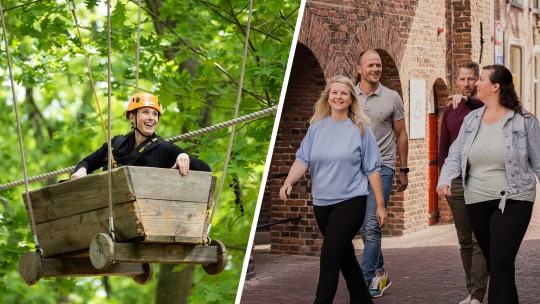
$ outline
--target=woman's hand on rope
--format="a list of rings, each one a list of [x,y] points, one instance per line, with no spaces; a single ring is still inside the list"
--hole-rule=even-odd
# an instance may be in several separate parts
[[[176,160],[176,162],[172,168],[173,169],[178,169],[181,175],[187,175],[189,171],[190,163],[189,155],[185,153],[180,153],[182,154],[179,154]]]
[[[87,169],[84,167],[80,167],[76,172],[71,175],[71,180],[77,179],[82,177],[87,176]]]
[[[379,227],[381,227],[386,223],[387,217],[387,212],[385,208],[381,206],[382,207],[377,207],[376,212],[377,219],[378,221]]]

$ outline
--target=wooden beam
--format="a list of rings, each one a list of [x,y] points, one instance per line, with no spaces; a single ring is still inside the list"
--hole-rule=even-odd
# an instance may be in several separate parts
[[[139,262],[150,263],[173,264],[201,264],[218,262],[217,246],[195,245],[158,244],[138,243],[116,243],[115,246],[114,260],[120,262]]]
[[[109,268],[100,270],[93,267],[89,259],[44,259],[38,254],[34,252],[25,252],[21,257],[19,261],[19,274],[28,285],[33,285],[37,283],[40,278],[61,277],[78,277],[101,276],[136,276],[142,282],[146,281],[143,278],[147,277],[152,271],[150,266],[139,263],[114,263]]]
[[[113,262],[157,263],[164,264],[210,264],[219,262],[218,250],[218,246],[194,245],[161,244],[143,243],[112,243],[107,234],[100,234],[93,239],[89,251],[91,263],[97,268],[106,267]]]

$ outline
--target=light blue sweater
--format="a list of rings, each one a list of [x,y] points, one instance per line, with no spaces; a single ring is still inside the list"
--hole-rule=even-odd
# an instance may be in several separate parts
[[[381,155],[372,131],[366,126],[363,136],[356,125],[348,118],[340,122],[336,122],[327,117],[311,125],[296,154],[296,159],[310,169],[312,180],[312,190],[313,204],[317,206],[325,206],[335,204],[357,196],[364,196],[368,194],[368,181],[367,176],[380,170],[381,164]]]

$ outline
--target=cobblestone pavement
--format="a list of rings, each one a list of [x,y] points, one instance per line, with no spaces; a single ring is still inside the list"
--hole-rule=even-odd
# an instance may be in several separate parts
[[[464,299],[467,295],[454,226],[449,224],[431,226],[424,230],[400,237],[390,237],[382,239],[386,266],[393,284],[382,297],[373,300],[377,304],[415,304],[444,303],[455,304]],[[266,246],[257,248],[252,252],[255,259],[255,275],[244,284],[241,303],[312,303],[318,278],[318,257],[282,255],[270,255]],[[516,278],[521,304],[540,304],[540,215],[540,209],[537,204],[525,239],[520,249],[516,262]],[[348,294],[345,286],[345,282],[341,279],[338,291],[334,303],[348,303]],[[358,247],[357,256],[361,256],[361,240],[354,245]]]

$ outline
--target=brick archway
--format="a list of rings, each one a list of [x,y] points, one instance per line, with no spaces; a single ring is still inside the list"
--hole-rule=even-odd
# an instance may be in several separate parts
[[[438,158],[438,145],[442,116],[447,103],[448,97],[450,94],[450,90],[445,80],[441,78],[437,78],[433,83],[432,92],[433,98],[430,102],[434,113],[429,113],[429,120],[430,126],[428,129],[428,151],[430,163],[435,160],[437,167],[437,174],[430,174],[428,177],[428,196],[429,200],[428,213],[428,224],[433,224],[436,222],[442,222],[447,223],[452,221],[452,214],[445,198],[437,195],[435,188],[438,181],[438,162],[440,161]]]
[[[383,73],[387,66],[385,65],[386,59],[382,57],[387,55],[391,59],[395,66],[396,71],[400,70],[405,50],[405,47],[398,33],[392,29],[399,28],[399,26],[392,24],[392,19],[386,18],[372,18],[363,23],[356,33],[356,51],[353,57],[356,63],[360,62],[358,57],[361,51],[361,50],[372,49],[376,49],[381,57],[383,64]],[[401,97],[403,95],[401,90],[397,90]],[[384,49],[384,53],[380,51]]]
[[[295,154],[309,127],[309,120],[313,113],[313,107],[326,83],[323,71],[315,55],[306,45],[298,43],[296,49],[280,121],[261,209],[258,223],[267,223],[289,218],[301,216],[301,220],[297,222],[290,222],[274,225],[269,228],[271,248],[272,253],[319,255],[322,240],[319,233],[312,209],[311,188],[311,180],[306,178],[300,180],[294,187],[290,199],[284,202],[279,199],[279,190],[295,158]]]
[[[314,15],[308,10],[306,10],[302,19],[301,29],[298,38],[298,45],[296,50],[293,64],[296,63],[297,59],[302,60],[306,60],[306,58],[297,56],[299,50],[298,46],[303,46],[310,50],[310,57],[313,57],[317,61],[324,76],[328,77],[325,71],[334,71],[334,64],[331,63],[334,51],[333,47],[329,47],[328,41],[331,41],[331,33],[328,28],[328,24],[323,23]],[[291,72],[291,79],[292,77],[292,70]]]

